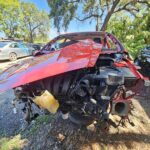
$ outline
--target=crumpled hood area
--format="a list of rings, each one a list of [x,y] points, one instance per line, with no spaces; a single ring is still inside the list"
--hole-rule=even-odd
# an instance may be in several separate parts
[[[79,42],[70,46],[64,48],[60,50],[58,50],[49,54],[43,55],[26,60],[25,60],[20,63],[14,65],[4,71],[0,74],[0,92],[23,85],[29,83],[48,77],[74,70],[94,66],[99,55],[101,50],[101,45],[99,44],[95,44],[94,42],[85,40],[87,41],[85,41]]]

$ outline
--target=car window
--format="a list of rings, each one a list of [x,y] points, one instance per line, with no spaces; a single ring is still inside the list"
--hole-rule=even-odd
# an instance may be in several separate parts
[[[18,46],[19,44],[19,48],[24,49],[24,48],[28,48],[28,46],[23,43],[19,43]]]
[[[65,42],[65,38],[63,38],[56,41],[56,42],[51,45],[51,49],[53,49],[57,50],[63,47],[61,45]]]
[[[110,49],[115,49],[113,50],[117,49],[117,48],[114,42],[108,37],[107,38],[107,43],[109,43],[104,46]]]
[[[36,50],[40,50],[41,49],[40,45],[33,45],[32,47]]]
[[[49,43],[41,49],[43,50],[41,51],[54,51],[60,49],[61,47],[62,49],[61,44],[64,43],[65,39],[63,38],[64,39],[59,39],[53,43]]]
[[[0,48],[6,47],[5,46],[9,43],[7,42],[0,42]]]
[[[18,44],[17,43],[13,43],[8,47],[13,48],[19,48]]]

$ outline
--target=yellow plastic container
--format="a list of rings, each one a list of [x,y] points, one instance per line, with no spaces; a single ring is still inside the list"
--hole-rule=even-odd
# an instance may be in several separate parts
[[[44,109],[46,109],[50,112],[54,114],[55,113],[56,113],[59,107],[59,103],[54,97],[51,93],[46,90],[41,96],[37,96],[34,100],[35,103],[39,106]]]

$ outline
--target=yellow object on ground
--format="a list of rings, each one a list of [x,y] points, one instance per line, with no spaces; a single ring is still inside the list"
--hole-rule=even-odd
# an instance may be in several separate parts
[[[42,108],[46,109],[50,112],[54,114],[55,113],[56,113],[59,107],[59,103],[58,102],[51,93],[46,90],[41,96],[37,96],[34,100],[35,103]]]

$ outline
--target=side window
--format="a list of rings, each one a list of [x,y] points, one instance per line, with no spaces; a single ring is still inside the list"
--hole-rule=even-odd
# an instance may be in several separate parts
[[[112,41],[108,36],[107,40],[107,44],[108,42],[107,47],[111,49],[116,49],[117,48],[115,44],[115,41]]]
[[[97,37],[93,39],[94,42],[100,44],[102,43],[101,38],[99,37]]]
[[[25,44],[21,43],[17,46],[20,48],[27,48],[27,46]]]
[[[19,48],[18,44],[16,43],[11,44],[9,47],[12,48]]]
[[[51,43],[49,43],[43,47],[42,50],[43,51],[50,51],[51,49]]]
[[[60,38],[62,39],[59,39],[54,43],[51,45],[51,49],[53,49],[57,50],[61,48],[62,48],[62,44],[65,42],[65,38]]]

